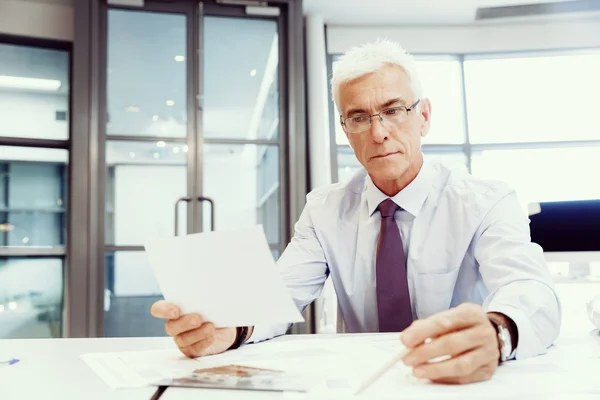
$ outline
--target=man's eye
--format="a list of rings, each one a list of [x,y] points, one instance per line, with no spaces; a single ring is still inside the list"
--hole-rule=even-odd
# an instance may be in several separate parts
[[[366,116],[354,116],[356,117],[352,117],[352,122],[356,123],[360,123],[366,121],[368,117]]]

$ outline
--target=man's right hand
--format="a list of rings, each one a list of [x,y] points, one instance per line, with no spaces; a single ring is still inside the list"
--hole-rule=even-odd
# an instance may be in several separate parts
[[[193,358],[209,355],[218,354],[228,350],[235,341],[237,332],[235,327],[227,328],[215,328],[212,323],[203,321],[200,315],[192,314],[181,316],[179,308],[173,304],[169,303],[164,300],[160,300],[153,304],[151,308],[151,314],[155,317],[168,320],[165,325],[166,333],[174,338],[176,344],[181,352],[188,357]]]

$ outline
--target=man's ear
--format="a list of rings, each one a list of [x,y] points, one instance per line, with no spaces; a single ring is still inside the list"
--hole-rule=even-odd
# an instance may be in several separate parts
[[[421,130],[421,137],[425,137],[428,133],[430,128],[431,112],[432,109],[430,100],[428,98],[424,98],[420,103],[419,112],[422,119]]]

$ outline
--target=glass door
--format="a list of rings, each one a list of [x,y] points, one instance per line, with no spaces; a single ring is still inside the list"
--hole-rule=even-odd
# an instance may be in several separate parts
[[[104,334],[110,337],[137,336],[158,336],[164,334],[164,323],[150,317],[149,311],[152,303],[161,298],[160,291],[144,252],[144,245],[147,241],[192,232],[192,224],[186,223],[193,218],[194,144],[193,114],[190,110],[190,66],[189,33],[192,22],[189,7],[167,6],[149,6],[143,9],[109,9],[107,17],[107,54],[105,148],[105,267]]]
[[[199,184],[201,196],[214,200],[216,228],[227,230],[262,224],[275,259],[281,251],[284,218],[282,200],[284,192],[282,168],[284,164],[283,151],[282,116],[280,98],[280,54],[279,23],[277,19],[239,17],[211,15],[211,9],[207,9],[202,21],[203,54],[202,67],[202,129],[198,132],[203,154]],[[200,216],[204,232],[211,229],[210,212],[210,203],[205,202]]]
[[[284,135],[281,129],[283,116],[279,90],[281,83],[279,56],[281,49],[278,18],[251,18],[245,15],[245,7],[184,2],[146,3],[143,8],[108,8],[107,19],[106,121],[103,137],[105,152],[105,275],[104,336],[164,336],[164,322],[150,316],[150,306],[162,297],[142,246],[149,240],[216,229],[225,230],[262,224],[274,256],[278,257],[285,239],[284,174]]]

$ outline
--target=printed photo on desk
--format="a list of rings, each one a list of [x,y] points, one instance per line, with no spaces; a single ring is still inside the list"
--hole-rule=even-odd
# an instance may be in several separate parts
[[[267,369],[238,365],[227,365],[202,369],[198,369],[188,376],[172,379],[163,380],[156,383],[156,386],[190,387],[216,389],[227,389],[267,391],[292,392],[304,392],[308,390],[308,382],[299,375],[279,370]]]

